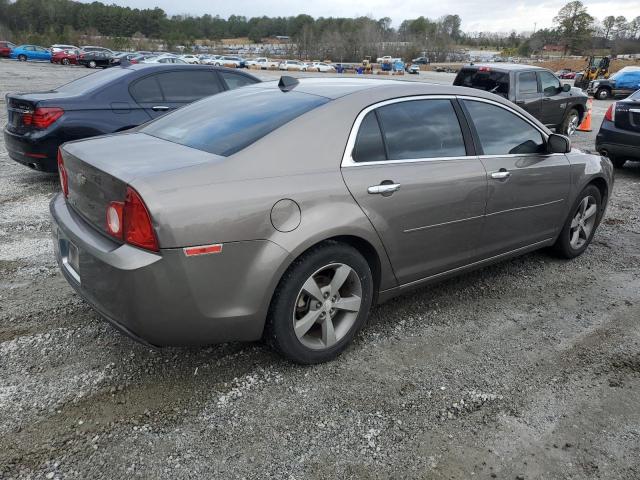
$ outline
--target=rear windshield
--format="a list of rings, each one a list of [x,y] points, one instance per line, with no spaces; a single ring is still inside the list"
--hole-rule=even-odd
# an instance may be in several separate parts
[[[327,98],[293,91],[284,93],[277,89],[259,89],[246,87],[206,98],[162,117],[142,128],[141,132],[169,141],[222,156],[229,156],[243,149],[279,127],[299,116],[329,101]]]
[[[125,68],[111,68],[105,70],[96,72],[85,76],[66,84],[56,88],[55,91],[67,93],[72,95],[85,93],[85,92],[99,88],[118,78],[123,77],[132,71]]]
[[[454,85],[468,87],[486,91],[507,97],[509,89],[509,74],[506,72],[500,72],[493,70],[481,70],[473,68],[474,69],[462,69],[455,78]]]

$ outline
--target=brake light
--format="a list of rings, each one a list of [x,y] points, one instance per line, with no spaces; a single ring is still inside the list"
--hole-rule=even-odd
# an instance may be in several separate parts
[[[479,67],[478,70],[480,72],[490,72],[491,70],[491,68],[489,67],[483,66],[485,67]]]
[[[68,186],[68,175],[66,169],[64,165],[64,161],[62,155],[60,147],[57,154],[57,161],[59,177],[62,191],[66,199],[69,193]]]
[[[127,187],[126,197],[123,210],[123,238],[125,242],[152,251],[158,251],[159,249],[156,237],[153,228],[150,215],[140,195],[132,187]]]
[[[64,110],[58,107],[37,107],[33,113],[24,113],[22,116],[22,122],[24,126],[32,126],[39,129],[45,129],[47,128],[56,121],[64,114]]]
[[[615,122],[615,108],[616,104],[614,101],[608,108],[605,114],[605,119],[611,122]]]

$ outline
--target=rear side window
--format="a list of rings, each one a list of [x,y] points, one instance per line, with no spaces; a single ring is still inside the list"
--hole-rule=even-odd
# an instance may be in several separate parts
[[[386,145],[389,160],[412,159],[465,156],[466,152],[462,133],[457,116],[450,101],[443,99],[433,100],[406,101],[395,103],[378,108],[377,110]]]
[[[137,103],[146,103],[163,102],[163,96],[156,78],[156,75],[151,75],[135,82],[130,88],[130,92],[132,96]]]
[[[131,73],[131,70],[124,68],[110,68],[87,75],[57,88],[54,91],[63,92],[73,95],[80,94],[101,88],[114,81]]]
[[[361,162],[382,161],[386,160],[386,155],[381,132],[378,121],[376,117],[375,111],[370,111],[364,118],[358,131],[354,149],[352,153],[352,157],[355,162]]]
[[[506,72],[500,72],[488,69],[487,70],[475,69],[462,69],[458,74],[454,81],[454,85],[459,86],[463,86],[482,90],[501,95],[507,97],[509,89],[509,74]]]
[[[184,70],[164,73],[157,75],[157,79],[163,92],[165,101],[179,103],[189,103],[207,96],[213,95],[220,92],[221,88],[214,73],[210,71],[188,71]]]
[[[484,155],[495,155],[544,153],[544,141],[541,133],[530,124],[518,116],[500,107],[483,102],[464,100],[465,105],[470,115],[478,135]]]
[[[257,83],[253,78],[247,76],[234,73],[226,72],[218,72],[223,79],[227,86],[230,90],[244,86],[252,84]]]
[[[277,89],[243,88],[222,93],[187,106],[162,117],[142,128],[141,132],[169,141],[218,155],[227,156],[234,154],[290,121],[303,114],[328,102],[328,98],[293,91],[284,93]]]
[[[537,78],[535,72],[523,72],[518,74],[518,93],[523,94],[537,93],[538,91]]]

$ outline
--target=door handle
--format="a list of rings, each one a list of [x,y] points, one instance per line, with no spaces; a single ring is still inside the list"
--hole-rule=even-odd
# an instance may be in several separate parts
[[[396,191],[400,189],[401,184],[382,184],[378,185],[370,186],[367,190],[369,194],[391,194]]]
[[[154,106],[150,108],[154,111],[165,111],[169,110],[170,107],[166,106],[158,105],[159,106]]]
[[[505,169],[504,169],[499,170],[499,171],[491,173],[491,178],[496,179],[505,179],[511,176],[511,172],[510,172]]]

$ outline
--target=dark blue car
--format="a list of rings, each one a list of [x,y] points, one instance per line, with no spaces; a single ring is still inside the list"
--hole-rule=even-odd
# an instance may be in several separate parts
[[[49,172],[57,172],[57,149],[63,142],[126,130],[137,126],[184,105],[220,92],[259,82],[257,78],[247,73],[224,68],[202,65],[189,65],[141,64],[118,67],[91,74],[47,92],[7,94],[8,122],[4,130],[5,145],[12,159],[33,169]]]
[[[20,60],[18,61],[37,60],[50,62],[51,58],[51,53],[49,49],[40,46],[34,45],[20,45],[12,49],[10,53],[10,58]]]

